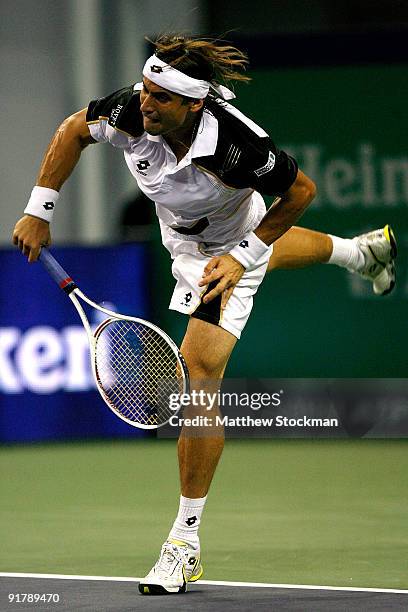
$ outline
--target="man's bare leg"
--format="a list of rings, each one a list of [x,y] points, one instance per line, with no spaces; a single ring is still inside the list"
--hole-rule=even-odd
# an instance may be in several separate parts
[[[223,427],[215,424],[215,417],[220,413],[217,404],[211,411],[207,411],[205,406],[198,408],[193,406],[185,413],[192,417],[198,414],[211,417],[213,425],[202,429],[183,427],[178,443],[178,450],[181,490],[182,495],[189,498],[198,498],[206,495],[224,446],[224,434]],[[198,319],[192,318],[189,323],[186,334],[181,347],[181,351],[186,361],[192,383],[192,389],[203,390],[208,393],[217,393],[229,358],[236,342],[236,338],[230,333],[219,327]]]
[[[314,231],[296,226],[292,227],[274,243],[274,248],[268,264],[268,271],[279,269],[294,269],[318,263],[327,263],[339,266],[359,275],[366,280],[372,283],[374,293],[378,295],[386,295],[391,292],[395,285],[395,260],[397,253],[397,246],[395,237],[391,227],[387,226],[349,239]]]
[[[200,564],[200,548],[198,531],[209,488],[224,447],[224,426],[216,421],[219,414],[218,393],[227,363],[237,340],[232,334],[217,326],[195,318],[191,318],[181,348],[189,370],[191,391],[204,392],[206,396],[196,403],[185,408],[182,415],[183,419],[202,419],[202,424],[184,425],[178,442],[178,453],[181,493],[178,513],[168,537],[171,542],[186,543],[189,547],[189,559],[196,559],[198,569],[189,574],[186,567],[187,578],[192,581],[203,572]]]
[[[181,491],[178,513],[167,540],[164,544],[158,561],[146,577],[142,579],[139,585],[139,591],[144,594],[180,593],[186,591],[186,583],[198,580],[203,574],[198,533],[198,529],[210,485],[224,446],[224,429],[215,421],[220,409],[216,404],[209,412],[204,401],[198,406],[192,404],[183,411],[182,418],[193,418],[197,416],[208,416],[213,426],[183,427],[178,443],[178,451]],[[219,327],[198,319],[191,318],[181,348],[189,370],[191,383],[191,391],[203,391],[207,393],[217,393],[229,358],[237,339],[233,335]]]
[[[270,258],[267,271],[271,271],[275,269],[292,269],[299,268],[318,263],[327,263],[332,253],[333,247],[332,241],[329,235],[297,226],[293,226],[282,236],[274,243],[273,253]]]

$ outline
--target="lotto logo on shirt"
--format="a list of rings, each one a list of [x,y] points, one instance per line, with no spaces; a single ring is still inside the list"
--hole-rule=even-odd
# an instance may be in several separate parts
[[[136,165],[137,172],[145,176],[147,175],[147,171],[146,173],[145,170],[150,167],[150,162],[147,160],[140,160]]]

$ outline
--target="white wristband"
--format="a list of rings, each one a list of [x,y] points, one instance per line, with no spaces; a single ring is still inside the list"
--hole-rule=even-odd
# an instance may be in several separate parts
[[[247,269],[251,269],[257,263],[259,259],[269,251],[270,247],[257,237],[254,232],[250,232],[243,237],[243,239],[228,253],[238,261]]]
[[[44,220],[50,223],[52,219],[56,203],[59,197],[59,192],[52,189],[39,186],[35,186],[32,191],[30,198],[26,207],[24,213],[31,215]]]

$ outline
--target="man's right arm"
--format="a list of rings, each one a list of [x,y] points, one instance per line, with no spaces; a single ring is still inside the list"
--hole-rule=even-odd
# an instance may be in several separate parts
[[[86,121],[87,109],[83,109],[67,118],[59,127],[53,137],[44,156],[36,182],[37,186],[50,189],[58,192],[70,175],[78,162],[82,151],[89,144],[96,142],[91,136]],[[37,260],[42,246],[48,246],[51,242],[49,222],[32,214],[26,214],[17,222],[13,234],[13,242],[27,256],[30,263]]]
[[[47,187],[59,191],[72,172],[78,161],[82,150],[89,144],[96,142],[91,136],[86,121],[86,117],[87,109],[83,109],[67,118],[58,128],[51,141],[42,162],[36,184],[43,187]]]

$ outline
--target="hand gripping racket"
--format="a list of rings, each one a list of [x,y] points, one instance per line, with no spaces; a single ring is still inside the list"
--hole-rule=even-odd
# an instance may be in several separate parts
[[[42,248],[39,259],[50,275],[69,297],[77,310],[88,336],[92,370],[99,393],[114,414],[132,426],[144,429],[155,429],[165,424],[178,411],[173,409],[170,396],[176,394],[189,393],[189,380],[188,369],[178,348],[169,336],[154,324],[138,318],[122,315],[97,305],[79,290],[72,279],[46,248]],[[93,331],[78,297],[96,310],[104,313],[109,316]]]

